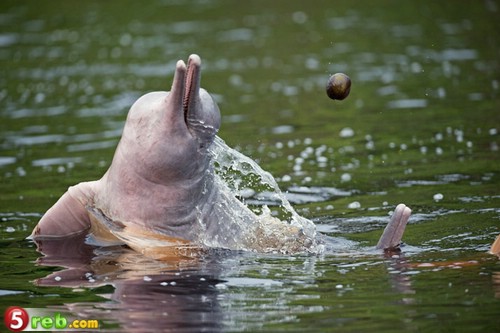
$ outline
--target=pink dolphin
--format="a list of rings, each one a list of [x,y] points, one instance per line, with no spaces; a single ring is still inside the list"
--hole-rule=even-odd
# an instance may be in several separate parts
[[[271,251],[296,252],[307,251],[318,242],[314,235],[304,233],[300,227],[282,222],[274,218],[264,219],[260,218],[233,196],[222,190],[216,180],[209,151],[220,126],[220,114],[218,106],[209,94],[200,87],[201,61],[198,55],[190,55],[187,65],[181,60],[177,62],[171,92],[154,92],[144,95],[135,102],[129,111],[123,133],[114,155],[111,166],[100,180],[80,183],[72,187],[46,212],[33,231],[31,237],[35,240],[66,237],[86,232],[93,242],[103,245],[126,244],[138,251],[156,257],[167,257],[184,253],[200,247],[216,247],[267,252]],[[396,209],[376,248],[384,249],[398,247],[411,211],[401,203]]]

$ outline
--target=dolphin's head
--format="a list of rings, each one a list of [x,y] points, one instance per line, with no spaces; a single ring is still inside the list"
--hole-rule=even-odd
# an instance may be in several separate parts
[[[117,153],[130,162],[138,175],[156,182],[168,182],[176,180],[197,178],[199,174],[207,169],[209,155],[207,151],[220,127],[220,112],[218,106],[208,92],[200,87],[201,71],[201,60],[199,56],[194,54],[189,57],[187,65],[181,60],[177,61],[171,92],[155,92],[147,94],[138,99],[130,109]]]

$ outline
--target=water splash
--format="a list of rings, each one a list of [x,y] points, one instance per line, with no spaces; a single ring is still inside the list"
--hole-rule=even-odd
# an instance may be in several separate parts
[[[258,164],[248,157],[226,145],[222,138],[216,137],[210,149],[213,159],[215,172],[218,178],[226,185],[228,190],[245,204],[245,197],[255,193],[265,193],[265,205],[245,205],[251,210],[258,215],[260,219],[273,215],[293,226],[300,228],[307,237],[314,238],[316,232],[316,228],[313,222],[299,215],[294,209],[285,195],[280,189],[276,181],[270,173],[262,169]],[[273,205],[273,212],[268,207],[268,205]]]

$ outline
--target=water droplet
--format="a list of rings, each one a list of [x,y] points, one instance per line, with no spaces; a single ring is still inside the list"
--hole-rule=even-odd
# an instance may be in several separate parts
[[[303,24],[308,21],[308,17],[306,13],[302,11],[297,11],[292,14],[292,19],[295,23],[299,24]]]
[[[439,193],[435,193],[433,197],[434,201],[438,202],[439,201],[443,199],[444,198],[443,194]]]
[[[16,169],[16,173],[21,177],[22,177],[26,176],[27,172],[25,171],[23,167],[19,167],[17,168]]]
[[[361,206],[360,202],[356,201],[353,202],[347,205],[349,206],[346,206],[350,209],[357,209],[361,208]]]
[[[341,176],[341,182],[348,182],[352,180],[352,176],[348,173],[343,173]]]
[[[354,135],[355,134],[353,129],[352,128],[346,127],[341,130],[339,135],[341,136],[339,137],[346,138],[353,137]]]

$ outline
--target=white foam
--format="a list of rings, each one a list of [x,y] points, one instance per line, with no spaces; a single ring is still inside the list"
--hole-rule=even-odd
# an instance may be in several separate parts
[[[267,206],[254,207],[246,206],[255,213],[257,223],[264,233],[271,232],[277,232],[277,224],[282,223],[286,226],[291,226],[299,228],[307,239],[314,240],[316,233],[316,228],[313,222],[300,216],[294,209],[283,192],[280,189],[276,181],[270,173],[264,170],[253,160],[228,146],[221,138],[216,137],[210,149],[213,159],[214,167],[216,175],[216,182],[222,191],[229,192],[223,194],[233,198],[243,191],[248,192],[249,189],[255,191],[257,198],[259,193],[265,193],[265,197],[268,203],[273,203],[273,208],[272,212]],[[241,204],[236,202],[233,206],[229,205],[226,209],[234,209],[234,223],[238,223],[238,214],[241,214]]]

